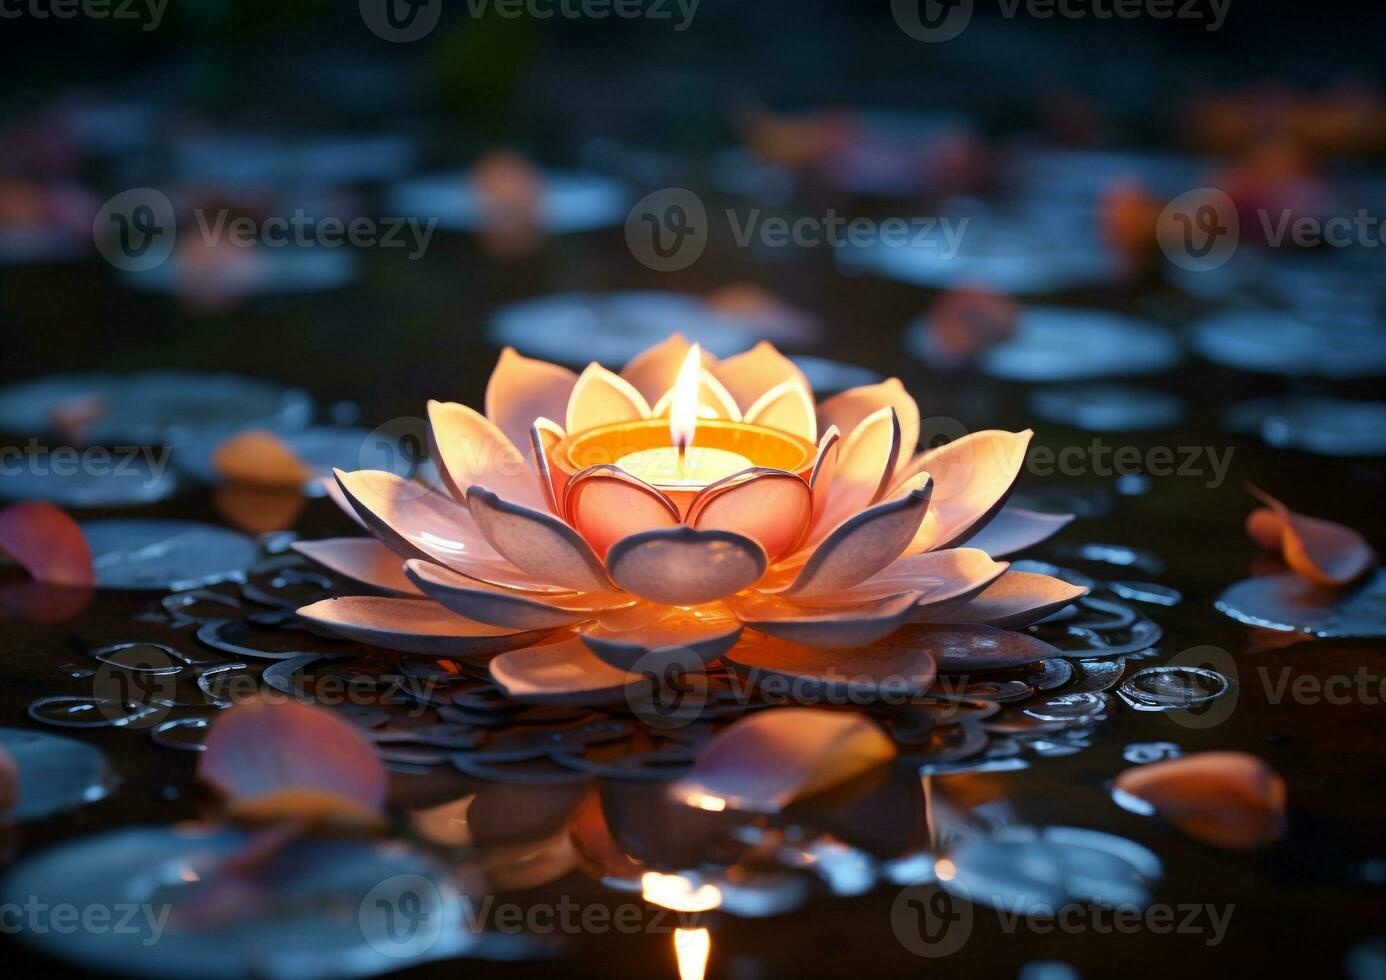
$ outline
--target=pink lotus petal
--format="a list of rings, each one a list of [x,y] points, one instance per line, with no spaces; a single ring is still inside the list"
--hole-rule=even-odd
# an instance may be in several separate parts
[[[415,597],[423,595],[403,572],[404,561],[400,556],[373,538],[336,538],[316,541],[295,541],[290,546],[297,552],[334,572],[369,586],[386,592]]]
[[[336,475],[342,490],[370,531],[388,547],[404,558],[422,558],[443,564],[464,574],[497,584],[535,591],[564,591],[544,575],[537,577],[529,575],[504,560],[489,543],[470,512],[449,498],[395,475],[381,471],[358,471],[350,474],[337,471]]]
[[[965,542],[971,533],[979,532],[987,521],[1000,510],[1019,476],[1033,431],[1014,433],[997,430],[988,430],[971,434],[918,456],[903,469],[907,477],[927,471],[935,480],[935,488],[931,511],[908,549],[909,554],[952,547]]]
[[[804,606],[775,596],[755,594],[734,597],[728,602],[745,625],[760,632],[805,646],[836,648],[870,644],[891,634],[902,625],[910,615],[921,593],[907,592],[884,598],[866,601],[849,607],[835,608]]]
[[[815,442],[817,438],[817,424],[813,399],[807,388],[793,381],[786,381],[768,391],[745,411],[744,420],[748,423],[789,432],[809,442]]]
[[[830,427],[819,440],[817,453],[809,481],[812,494],[811,534],[821,528],[823,532],[817,536],[819,540],[833,529],[825,524],[824,516],[829,502],[841,448],[841,437],[837,427]]]
[[[95,581],[90,548],[81,529],[74,519],[60,508],[50,503],[37,501],[18,503],[0,511],[0,555],[7,556],[20,565],[35,581],[55,585],[83,587],[95,585]]]
[[[20,775],[17,763],[9,752],[0,745],[0,820],[4,819],[6,815],[15,808],[19,800],[20,784]]]
[[[516,447],[523,446],[528,439],[531,424],[539,417],[563,418],[577,375],[566,367],[523,356],[510,347],[505,347],[502,352],[487,384],[484,403],[486,415]]]
[[[487,584],[458,574],[444,567],[415,559],[405,563],[409,579],[431,598],[454,613],[480,623],[517,629],[553,629],[584,621],[603,609],[631,603],[633,599],[622,594],[571,593],[566,595],[538,595]]]
[[[874,414],[886,407],[892,408],[898,418],[901,435],[898,448],[891,461],[891,471],[896,473],[918,444],[921,430],[920,415],[917,404],[897,378],[891,378],[877,384],[849,389],[823,402],[817,409],[821,429],[835,424],[848,440],[856,429]],[[899,483],[898,477],[892,482]]]
[[[467,487],[479,485],[528,507],[544,507],[543,495],[537,476],[530,468],[523,454],[495,424],[468,406],[429,400],[428,405],[430,446],[444,482],[454,499],[464,506]]]
[[[327,495],[338,508],[355,523],[363,529],[369,532],[370,528],[342,489],[335,476],[321,478],[320,483]]]
[[[792,584],[784,590],[786,595],[807,595],[840,592],[868,579],[895,561],[914,537],[929,507],[931,487],[928,475],[917,477],[917,485],[903,495],[870,508],[845,521],[818,545]]]
[[[600,426],[649,418],[651,414],[649,404],[639,391],[626,380],[593,362],[580,375],[573,389],[565,411],[565,428],[568,433],[577,433]]]
[[[768,391],[785,382],[796,383],[806,392],[812,389],[801,370],[767,341],[760,341],[753,348],[720,361],[710,367],[710,371],[722,384],[743,410],[748,410]]]
[[[300,616],[338,636],[387,649],[435,657],[482,657],[530,644],[545,634],[543,630],[518,630],[471,621],[448,610],[430,600],[350,596],[323,600],[298,609]]]
[[[723,658],[741,670],[759,687],[792,700],[860,704],[884,699],[898,702],[925,694],[936,680],[936,664],[930,652],[912,644],[879,639],[868,642],[819,647],[805,646],[787,638],[749,634]],[[768,677],[780,682],[773,688],[767,681]]]
[[[977,533],[968,538],[968,546],[982,550],[995,557],[1001,557],[1020,551],[1038,544],[1055,534],[1074,519],[1074,515],[1041,513],[1006,505]]]
[[[566,516],[560,504],[558,486],[555,482],[550,461],[552,453],[558,444],[567,436],[562,428],[547,418],[541,417],[535,419],[529,431],[531,459],[537,473],[545,502],[550,511],[562,517]]]
[[[721,603],[689,608],[663,608],[658,618],[631,629],[616,629],[610,617],[582,632],[581,639],[597,656],[610,665],[626,671],[639,667],[659,671],[662,655],[687,668],[689,653],[704,665],[718,658],[734,645],[742,632],[742,624]]]
[[[1242,752],[1211,751],[1136,767],[1122,772],[1116,780],[1116,789],[1150,803],[1161,817],[1196,839],[1218,847],[1241,850],[1258,848],[1278,840],[1283,832],[1287,790],[1283,779],[1262,760]]]
[[[1068,605],[1088,592],[1088,588],[1072,585],[1063,580],[1040,574],[1009,570],[959,610],[951,608],[933,613],[926,609],[916,614],[915,621],[925,620],[955,623],[978,623],[1008,629],[1016,629],[1041,620]]]
[[[796,601],[808,605],[843,606],[880,599],[908,591],[924,593],[915,609],[920,610],[962,602],[972,598],[1001,576],[1009,563],[998,563],[979,549],[963,548],[901,557],[876,574],[851,588],[836,592],[796,597]]]
[[[598,592],[612,591],[612,586],[600,561],[585,540],[571,527],[552,515],[503,500],[481,486],[468,489],[469,508],[478,528],[494,549],[517,567],[538,579],[572,590]]]
[[[1249,491],[1266,505],[1265,509],[1253,512],[1247,519],[1247,532],[1263,547],[1282,551],[1286,563],[1300,576],[1318,585],[1331,587],[1349,584],[1377,565],[1377,555],[1368,542],[1355,530],[1338,523],[1295,513],[1278,500],[1250,485]]]
[[[281,438],[272,432],[261,430],[247,430],[228,438],[215,449],[211,462],[217,475],[232,483],[246,483],[258,486],[291,488],[297,490],[313,476],[312,470]]]
[[[352,823],[367,823],[381,821],[387,786],[386,773],[370,742],[353,725],[324,708],[290,700],[278,703],[257,699],[237,704],[214,719],[197,764],[198,777],[222,794],[233,815],[285,819],[329,817]]]
[[[648,678],[611,666],[600,659],[576,637],[501,654],[490,662],[489,668],[493,680],[514,700],[535,703],[593,705],[619,703],[649,690],[652,684]]]
[[[745,717],[717,734],[704,748],[690,773],[671,788],[671,796],[704,810],[729,808],[760,812],[778,812],[796,801],[832,789],[893,760],[897,751],[894,744],[876,724],[856,713],[804,708],[782,708]]]
[[[723,598],[753,584],[763,576],[768,564],[764,551],[751,539],[726,531],[706,531],[681,526],[669,529],[636,534],[616,542],[608,552],[607,563],[611,578],[630,593],[653,602],[674,605],[695,605]]]
[[[662,492],[616,466],[600,464],[582,470],[573,476],[565,491],[564,512],[573,525],[599,556],[604,556],[615,541],[641,531],[672,527],[681,523],[678,506]]]
[[[842,443],[830,487],[825,513],[806,542],[806,546],[813,546],[840,524],[876,501],[887,487],[891,478],[893,461],[900,445],[899,421],[892,408],[886,407],[864,420]]]
[[[1061,651],[1026,633],[1014,632],[983,625],[963,624],[909,624],[884,642],[904,644],[931,653],[940,672],[959,673],[1007,668],[1060,657]]]
[[[627,363],[620,373],[623,378],[628,381],[652,404],[672,389],[678,373],[692,345],[680,333],[675,333],[659,344],[639,353]],[[702,347],[700,356],[704,369],[716,365],[716,358]]]
[[[690,506],[687,518],[688,525],[701,530],[727,530],[755,540],[762,548],[772,562],[790,550],[799,540],[811,518],[812,500],[810,488],[799,476],[782,471],[767,469],[752,469],[725,479],[700,491]]]
[[[698,399],[700,417],[742,421],[742,413],[735,400],[716,377],[705,367],[701,374]],[[652,416],[658,418],[669,417],[671,410],[673,391],[672,387],[653,404],[651,411]]]

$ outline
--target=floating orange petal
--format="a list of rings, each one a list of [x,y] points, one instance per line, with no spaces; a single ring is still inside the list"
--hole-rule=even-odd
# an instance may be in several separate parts
[[[283,440],[273,433],[265,430],[247,430],[229,438],[218,446],[213,456],[213,466],[218,475],[231,483],[283,488],[299,488],[313,476],[312,470]]]
[[[23,502],[0,511],[0,554],[7,555],[25,569],[34,580],[55,585],[78,586],[92,586],[95,580],[90,548],[77,522],[61,508],[47,502]]]
[[[1341,586],[1353,582],[1378,564],[1378,557],[1368,542],[1355,530],[1331,521],[1297,514],[1275,498],[1248,484],[1248,490],[1267,506],[1250,513],[1246,523],[1247,533],[1264,549],[1281,551],[1288,566],[1305,579],[1322,586]]]
[[[1282,836],[1287,791],[1283,779],[1260,759],[1239,751],[1206,752],[1126,770],[1117,779],[1116,788],[1150,804],[1160,816],[1197,840],[1219,847],[1243,850],[1265,846]]]

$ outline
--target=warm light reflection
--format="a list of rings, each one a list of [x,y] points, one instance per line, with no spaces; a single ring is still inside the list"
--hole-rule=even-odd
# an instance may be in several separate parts
[[[670,432],[672,445],[682,452],[692,445],[696,433],[701,383],[701,355],[699,345],[694,344],[690,349],[677,375],[670,404]]]
[[[956,876],[956,867],[949,859],[941,859],[935,863],[935,871],[937,878],[941,881],[950,881]]]
[[[677,928],[674,933],[674,943],[680,980],[703,980],[710,952],[711,939],[709,931],[705,928]]]
[[[721,891],[717,886],[707,883],[694,888],[693,883],[688,877],[677,873],[669,874],[651,871],[642,874],[642,896],[646,901],[677,912],[694,913],[709,911],[720,906],[722,899]]]
[[[694,790],[685,796],[684,801],[687,805],[704,810],[714,812],[721,812],[726,810],[728,804],[724,798]]]

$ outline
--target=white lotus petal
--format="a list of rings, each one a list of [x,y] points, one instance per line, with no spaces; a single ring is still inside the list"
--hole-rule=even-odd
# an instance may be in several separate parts
[[[449,611],[431,600],[351,596],[323,600],[297,610],[300,616],[338,636],[392,650],[438,657],[483,657],[532,643],[546,633],[541,630],[517,630],[474,622]]]
[[[781,708],[744,717],[717,734],[704,748],[690,773],[669,790],[675,798],[705,809],[731,808],[760,812],[776,812],[799,800],[838,786],[894,759],[897,751],[893,743],[878,726],[860,714],[805,708]]]
[[[481,623],[518,629],[551,629],[571,625],[591,618],[602,609],[631,603],[631,598],[620,594],[575,593],[540,596],[479,582],[435,564],[414,559],[406,563],[409,580],[436,602],[455,613]]]
[[[819,440],[817,453],[809,482],[812,493],[813,510],[811,519],[812,529],[824,528],[820,538],[833,529],[825,526],[824,516],[829,500],[841,447],[840,431],[835,427],[831,427]]]
[[[613,667],[599,659],[581,640],[575,637],[501,654],[490,662],[489,669],[493,680],[514,700],[535,703],[593,705],[617,703],[649,691],[652,685],[648,678]]]
[[[539,417],[563,418],[577,375],[566,367],[523,356],[510,347],[505,347],[488,381],[484,402],[487,417],[518,447],[526,444],[532,423]]]
[[[521,570],[555,585],[579,591],[610,592],[612,587],[599,560],[585,540],[571,527],[552,515],[504,500],[480,486],[467,489],[471,514],[480,532],[496,551]]]
[[[979,623],[1009,629],[1016,629],[1045,618],[1087,593],[1087,589],[1046,575],[1016,571],[1008,571],[960,608],[935,612],[925,609],[918,612],[914,619],[959,623]]]
[[[810,487],[797,475],[778,470],[754,469],[727,478],[706,488],[697,495],[690,506],[686,521],[689,525],[700,530],[727,530],[750,538],[759,544],[772,562],[795,546],[808,526],[813,508]]]
[[[323,477],[320,482],[328,496],[338,508],[360,527],[368,531],[370,527],[360,515],[339,485],[335,477]]]
[[[870,508],[843,522],[817,546],[791,585],[783,590],[786,595],[808,595],[839,592],[866,580],[892,563],[912,540],[929,506],[931,487],[928,476],[917,477],[917,485],[903,495]]]
[[[905,469],[906,474],[929,473],[935,480],[934,498],[929,514],[907,551],[911,554],[954,546],[965,542],[971,533],[979,532],[989,518],[1001,509],[1020,473],[1033,431],[1011,433],[996,429],[971,434],[918,456]]]
[[[817,422],[813,401],[808,389],[793,381],[786,381],[768,391],[745,411],[744,420],[748,423],[785,431],[811,442],[817,440]]]
[[[891,378],[877,384],[848,389],[828,399],[818,406],[819,427],[834,425],[849,439],[856,428],[884,407],[892,407],[899,421],[901,433],[899,447],[891,465],[892,472],[898,471],[902,462],[907,459],[919,442],[921,423],[917,404],[897,378]]]
[[[747,675],[752,682],[770,693],[768,679],[774,678],[788,697],[857,704],[880,699],[902,700],[919,696],[929,689],[936,677],[936,667],[930,652],[881,637],[863,644],[812,647],[778,637],[747,634],[747,638],[725,656],[725,660]]]
[[[468,406],[429,400],[428,407],[431,449],[445,484],[456,500],[465,505],[465,491],[472,485],[482,486],[527,506],[544,507],[542,492],[538,479],[520,451],[492,422]]]
[[[849,606],[911,591],[923,593],[916,610],[961,606],[999,578],[1008,567],[1008,563],[995,561],[979,549],[961,548],[901,557],[876,574],[851,588],[835,592],[796,597],[795,601],[806,605]]]
[[[609,616],[581,633],[581,640],[605,662],[621,669],[660,672],[665,660],[687,667],[695,666],[692,661],[705,664],[717,659],[735,644],[742,631],[742,625],[725,606],[715,603],[691,608],[674,607],[660,610],[661,614],[653,620],[629,629],[617,629]]]
[[[728,600],[740,620],[748,627],[791,642],[810,646],[836,648],[870,644],[892,633],[906,621],[922,593],[907,592],[842,608],[808,607],[774,596],[759,594],[741,595]]]
[[[997,558],[1020,551],[1040,543],[1055,534],[1074,519],[1073,514],[1053,514],[1037,512],[1006,505],[974,535],[968,538],[968,546],[980,549]]]
[[[746,537],[726,531],[703,531],[680,525],[671,529],[639,533],[616,542],[607,553],[607,565],[612,579],[628,592],[654,602],[675,605],[694,605],[723,598],[753,584],[763,576],[768,564],[764,552],[757,543]]]
[[[567,436],[562,428],[547,418],[541,417],[535,419],[529,431],[532,462],[538,475],[545,502],[550,510],[559,516],[563,515],[550,463],[551,454],[554,449]]]
[[[374,588],[397,594],[417,597],[423,593],[406,577],[403,569],[404,559],[374,538],[336,538],[314,541],[296,541],[291,544],[292,549],[332,571]]]
[[[650,417],[649,404],[639,391],[626,380],[593,362],[583,371],[572,390],[565,414],[567,433],[576,433],[604,425],[640,420]]]
[[[750,421],[749,410],[766,392],[785,382],[796,383],[805,392],[811,391],[811,386],[802,371],[770,343],[762,340],[750,349],[720,361],[710,367],[710,371],[723,385],[739,406],[747,412],[747,421]]]
[[[680,523],[679,509],[664,493],[615,466],[601,464],[584,469],[573,476],[566,489],[563,509],[569,520],[599,556],[604,556],[615,541],[641,531],[672,527]]]
[[[891,477],[893,460],[898,450],[900,437],[899,421],[892,408],[886,407],[862,422],[851,435],[843,440],[828,491],[828,499],[823,516],[805,543],[805,547],[812,547],[844,521],[866,508],[879,498]]]

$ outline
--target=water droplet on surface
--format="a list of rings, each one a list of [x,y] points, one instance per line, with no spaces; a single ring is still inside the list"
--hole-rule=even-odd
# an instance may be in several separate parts
[[[1235,682],[1214,670],[1200,667],[1182,666],[1159,666],[1142,668],[1121,684],[1117,691],[1128,705],[1138,710],[1168,710],[1190,707],[1217,699],[1230,691]]]
[[[1123,751],[1123,757],[1126,761],[1136,764],[1145,764],[1179,757],[1183,753],[1178,745],[1172,742],[1151,742],[1149,743],[1130,743]]]

